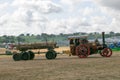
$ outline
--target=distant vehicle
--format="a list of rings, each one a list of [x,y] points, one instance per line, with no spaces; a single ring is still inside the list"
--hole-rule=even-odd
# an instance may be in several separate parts
[[[104,31],[103,33],[102,31],[102,40],[103,44],[100,44],[98,40],[97,39],[93,42],[89,42],[87,39],[87,36],[70,36],[68,37],[70,46],[70,52],[71,54],[69,55],[76,55],[80,57],[81,58],[85,58],[89,56],[90,55],[99,53],[102,57],[110,57],[112,54],[112,50],[108,47],[107,46],[105,43]]]

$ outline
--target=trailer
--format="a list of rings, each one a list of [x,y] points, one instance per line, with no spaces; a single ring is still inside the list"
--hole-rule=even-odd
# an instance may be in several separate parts
[[[35,53],[31,50],[34,49],[40,49],[38,50],[42,49],[46,49],[49,51],[45,52],[45,55],[48,60],[49,59],[55,59],[57,55],[57,52],[53,49],[58,48],[57,43],[55,42],[43,42],[41,43],[35,43],[25,44],[21,44],[13,45],[14,49],[15,47],[17,51],[18,49],[19,53],[17,52],[13,52],[13,60],[17,61],[22,60],[30,60],[34,59],[35,55]]]

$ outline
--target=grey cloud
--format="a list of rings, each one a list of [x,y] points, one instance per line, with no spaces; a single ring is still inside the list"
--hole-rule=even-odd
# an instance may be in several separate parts
[[[120,10],[120,0],[101,0],[100,3],[101,1],[102,5],[113,8],[114,9]]]
[[[7,20],[4,20],[6,21],[0,22],[0,26],[2,26],[7,23]]]

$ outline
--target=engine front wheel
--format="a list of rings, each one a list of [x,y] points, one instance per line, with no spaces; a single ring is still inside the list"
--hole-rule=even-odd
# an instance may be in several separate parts
[[[109,48],[104,48],[101,52],[100,50],[100,55],[103,57],[110,57],[112,54],[112,50]]]

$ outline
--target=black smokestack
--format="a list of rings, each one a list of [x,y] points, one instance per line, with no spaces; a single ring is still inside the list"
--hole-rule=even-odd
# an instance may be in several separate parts
[[[107,45],[105,43],[105,32],[102,32],[102,36],[103,48],[107,47]]]
[[[105,43],[105,32],[102,32],[102,39],[104,45]]]

